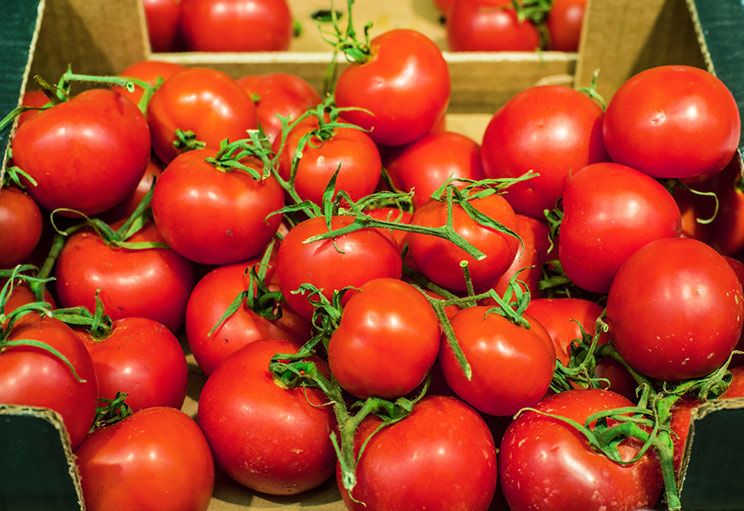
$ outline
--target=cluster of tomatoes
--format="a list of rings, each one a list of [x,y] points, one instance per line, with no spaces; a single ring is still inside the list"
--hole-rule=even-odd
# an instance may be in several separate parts
[[[558,86],[529,87],[494,113],[481,144],[443,128],[450,91],[448,67],[435,43],[413,30],[394,30],[367,41],[334,24],[339,47],[351,62],[323,97],[298,76],[268,75],[234,79],[220,71],[156,62],[138,62],[114,78],[65,73],[54,86],[37,79],[42,91],[27,93],[12,144],[12,158],[0,202],[0,402],[51,408],[60,414],[71,437],[88,509],[206,509],[212,496],[215,465],[253,492],[292,495],[314,488],[335,474],[348,509],[490,509],[499,489],[511,509],[636,509],[656,506],[663,490],[668,508],[679,509],[677,476],[692,409],[708,398],[744,396],[743,372],[728,369],[744,322],[743,267],[734,257],[744,249],[738,154],[740,120],[735,100],[721,81],[704,71],[684,66],[655,67],[628,80],[604,109],[596,95]],[[196,422],[179,410],[186,396],[187,367],[179,332],[208,380],[200,392]],[[73,96],[74,82],[93,82],[97,87]]]

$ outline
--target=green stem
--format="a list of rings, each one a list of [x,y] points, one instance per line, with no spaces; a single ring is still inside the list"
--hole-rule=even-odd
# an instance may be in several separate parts
[[[42,303],[45,299],[44,295],[46,287],[46,283],[59,256],[67,241],[65,236],[58,233],[55,233],[49,253],[37,275],[38,281],[29,283],[29,287],[33,293],[36,300]]]

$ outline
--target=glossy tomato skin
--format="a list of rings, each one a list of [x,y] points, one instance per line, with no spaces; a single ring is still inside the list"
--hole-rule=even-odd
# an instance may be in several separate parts
[[[516,95],[493,116],[486,130],[481,149],[485,175],[490,178],[515,178],[533,169],[540,176],[509,187],[506,197],[517,213],[543,220],[543,210],[553,209],[562,192],[566,178],[589,164],[607,160],[602,135],[602,109],[580,92],[561,86],[539,86],[527,89]]]
[[[102,215],[109,223],[125,220],[133,213],[144,197],[150,190],[156,181],[159,180],[162,174],[162,169],[158,164],[151,160],[148,165],[136,189],[125,199]]]
[[[386,157],[385,166],[397,188],[403,191],[415,190],[414,205],[419,208],[430,199],[432,194],[450,178],[463,178],[477,180],[483,179],[483,172],[478,144],[466,136],[452,132],[441,132],[428,134],[415,142]]]
[[[49,210],[60,208],[72,208],[89,215],[99,213],[115,205],[133,191],[147,166],[150,150],[150,134],[144,117],[134,104],[111,90],[93,89],[79,94],[71,100],[39,113],[19,127],[12,142],[13,157],[16,164],[38,182],[37,186],[28,186],[28,192],[40,205]]]
[[[11,268],[20,263],[27,262],[38,243],[42,233],[42,218],[41,213],[35,201],[20,189],[7,187],[0,189],[0,268]]]
[[[249,344],[226,359],[208,379],[199,399],[198,419],[220,467],[235,480],[253,490],[274,495],[293,495],[318,486],[332,474],[335,461],[335,455],[329,436],[334,427],[332,412],[328,407],[318,406],[327,400],[317,389],[309,388],[284,389],[275,383],[268,369],[271,358],[278,353],[296,353],[298,346],[286,341],[265,340]],[[316,358],[315,363],[325,370],[324,364]]]
[[[422,383],[436,359],[440,343],[439,323],[432,307],[424,296],[411,285],[396,279],[381,278],[369,281],[352,294],[344,306],[340,324],[331,337],[328,347],[328,360],[331,371],[343,389],[360,398],[375,396],[392,399],[408,394]]]
[[[364,229],[333,239],[328,239],[310,243],[303,242],[310,237],[327,231],[324,218],[316,217],[300,223],[291,230],[283,241],[277,255],[277,275],[280,288],[287,303],[303,318],[310,320],[314,310],[307,296],[300,294],[291,294],[302,284],[308,282],[323,290],[323,294],[330,299],[334,290],[340,290],[347,286],[359,287],[372,279],[385,277],[400,278],[402,273],[402,259],[397,247],[385,234],[376,229]],[[346,216],[333,216],[331,225],[334,230],[353,223],[353,218]]]
[[[179,156],[166,169],[156,187],[152,203],[152,210],[158,229],[169,246],[183,257],[202,264],[226,264],[248,259],[259,254],[269,242],[281,221],[281,215],[266,216],[284,206],[283,190],[272,176],[259,182],[244,171],[222,171],[206,162],[206,158],[215,156],[215,151],[206,149],[190,151]],[[254,167],[260,170],[260,166],[253,162]]]
[[[9,340],[34,340],[43,342],[55,349],[67,358],[83,382],[78,381],[66,364],[53,355],[36,347],[16,346],[5,348],[0,356],[0,402],[5,403],[49,408],[59,413],[70,436],[71,445],[74,449],[82,442],[93,422],[96,409],[97,386],[93,363],[82,342],[68,326],[55,319],[25,316],[11,330]]]
[[[249,97],[237,82],[221,71],[203,68],[190,68],[173,75],[154,94],[149,106],[148,118],[152,135],[153,148],[159,159],[165,164],[169,163],[179,154],[173,145],[176,129],[194,132],[197,139],[205,142],[207,148],[218,149],[221,141],[227,138],[231,141],[246,138],[246,130],[257,128],[257,118],[255,106]]]
[[[133,250],[108,246],[96,233],[84,231],[73,235],[62,250],[56,266],[56,288],[60,302],[64,307],[83,306],[94,312],[96,291],[100,290],[99,296],[103,303],[105,312],[114,319],[129,317],[140,317],[152,319],[175,331],[181,326],[188,296],[193,286],[193,272],[190,264],[170,249]],[[162,238],[154,225],[150,224],[127,241],[134,242],[163,242]]]
[[[555,353],[548,349],[549,342],[534,330],[519,326],[497,314],[486,314],[490,307],[478,306],[463,310],[452,319],[452,327],[461,348],[472,368],[472,379],[468,381],[444,335],[439,358],[446,381],[458,396],[482,412],[492,415],[512,415],[523,407],[535,405],[547,392],[555,364]]]
[[[615,463],[604,455],[593,450],[582,435],[564,422],[532,412],[525,412],[510,425],[504,436],[499,453],[500,482],[510,509],[514,511],[571,509],[596,510],[609,509],[627,511],[654,507],[662,489],[661,473],[653,453],[647,452],[636,464],[625,466]],[[633,406],[627,399],[610,391],[598,390],[572,390],[548,397],[536,406],[537,410],[566,417],[582,423],[592,414],[604,410]],[[629,460],[639,451],[640,444],[625,441],[618,448],[622,459]]]
[[[520,21],[510,0],[455,0],[448,14],[447,21],[447,37],[450,49],[454,51],[533,51],[539,49],[539,35],[535,25],[528,21]]]
[[[657,178],[687,178],[711,176],[719,172],[731,161],[739,141],[740,131],[740,120],[737,106],[732,94],[718,78],[703,70],[686,66],[662,66],[641,72],[624,83],[608,105],[603,128],[606,147],[613,161],[630,166]]]
[[[433,396],[420,401],[407,418],[382,430],[368,442],[357,467],[357,486],[352,492],[355,499],[364,503],[353,502],[340,484],[339,489],[348,509],[356,511],[399,511],[418,510],[441,511],[484,511],[488,509],[496,489],[497,481],[496,453],[492,435],[483,419],[467,405],[452,397]],[[360,428],[356,437],[357,450],[379,423],[377,419],[367,419]]]
[[[154,86],[160,77],[165,81],[175,74],[186,69],[185,67],[179,64],[170,62],[153,60],[145,60],[133,64],[124,69],[119,75],[129,78],[135,78],[146,82]],[[123,88],[118,86],[111,89],[128,98],[137,105],[144,93],[144,89],[136,85],[134,91],[130,92]],[[172,3],[174,0],[154,0],[163,3]]]
[[[101,399],[113,399],[119,391],[127,393],[126,402],[135,412],[142,409],[160,406],[180,408],[186,396],[187,368],[185,356],[176,337],[163,325],[155,321],[144,318],[130,317],[114,321],[110,334],[102,339],[95,339],[87,332],[80,333],[94,364],[98,385],[98,394]]]
[[[23,93],[22,105],[29,107],[41,107],[49,103],[49,99],[42,91],[33,90]],[[32,110],[21,113],[18,117],[18,126],[20,126],[31,118],[36,116],[39,112],[39,110]]]
[[[508,288],[511,277],[521,269],[518,278],[526,284],[533,297],[539,296],[539,282],[542,277],[542,265],[548,260],[549,238],[549,229],[544,223],[523,215],[516,215],[516,232],[522,240],[523,244],[519,246],[516,256],[509,267],[499,279],[493,287],[499,295],[503,295]]]
[[[738,278],[726,260],[705,244],[692,239],[665,239],[650,243],[638,251],[621,267],[610,289],[607,305],[607,319],[614,345],[626,361],[635,369],[653,378],[674,381],[704,376],[722,365],[734,349],[741,333],[744,316],[744,299]]]
[[[181,0],[143,0],[143,4],[146,18],[149,38],[152,51],[157,52],[169,52],[177,50],[178,42],[178,25],[181,7]]]
[[[253,312],[244,304],[210,336],[209,333],[238,295],[249,288],[249,277],[244,274],[256,262],[249,262],[220,267],[213,270],[201,279],[190,296],[186,312],[186,333],[189,346],[204,374],[210,375],[223,360],[246,345],[259,340],[278,339],[287,339],[301,345],[310,337],[310,325],[287,307],[283,307],[281,319],[270,321]],[[273,267],[267,276],[270,280],[273,273]]]
[[[410,143],[429,132],[446,110],[450,94],[449,70],[439,48],[423,34],[406,28],[384,33],[371,41],[371,57],[365,64],[352,65],[341,73],[336,87],[336,102],[339,107],[358,107],[370,111],[346,111],[343,116],[349,121],[370,131],[370,135],[377,144],[396,146]]]
[[[550,35],[550,49],[555,51],[572,52],[578,51],[584,16],[587,0],[554,0],[553,5],[546,20],[546,25]]]
[[[124,509],[135,509],[143,511],[207,511],[214,487],[214,469],[212,456],[204,436],[194,421],[180,410],[164,407],[156,407],[139,411],[120,422],[93,432],[76,452],[78,466],[80,470],[86,506],[90,511],[114,511]]]
[[[292,17],[286,0],[182,0],[181,29],[186,48],[193,51],[231,51],[235,52],[258,51],[283,51],[289,49],[292,33]]]
[[[634,169],[613,163],[600,163],[585,167],[567,179],[563,197],[563,216],[559,238],[559,258],[566,274],[578,287],[597,293],[606,293],[623,262],[639,249],[654,240],[665,238],[678,238],[681,233],[681,215],[673,197],[657,181]]]

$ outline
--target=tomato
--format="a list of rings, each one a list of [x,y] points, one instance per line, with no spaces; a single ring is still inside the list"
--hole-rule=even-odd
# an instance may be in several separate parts
[[[92,357],[98,383],[98,394],[100,398],[113,399],[119,391],[127,393],[126,402],[134,411],[157,406],[181,408],[186,394],[187,366],[185,357],[177,338],[163,325],[150,319],[130,317],[115,321],[109,335],[102,339],[96,339],[86,332],[79,333]]]
[[[93,232],[83,231],[72,236],[62,250],[56,265],[56,288],[60,302],[64,307],[83,306],[91,311],[95,311],[95,295],[99,289],[105,312],[115,319],[130,317],[140,317],[152,319],[175,331],[181,326],[186,303],[193,284],[193,275],[191,265],[170,249],[131,250],[107,245],[103,239]],[[154,225],[150,224],[127,241],[134,242],[163,242],[162,238]]]
[[[235,480],[253,490],[274,495],[293,495],[318,486],[332,474],[335,461],[335,455],[329,436],[334,427],[332,411],[327,407],[319,406],[327,400],[319,390],[312,388],[285,389],[276,384],[268,368],[271,358],[278,353],[295,353],[298,347],[286,341],[259,341],[248,345],[227,358],[207,380],[199,400],[198,419],[220,467]],[[316,358],[315,362],[324,371],[324,364]]]
[[[640,248],[657,239],[679,237],[681,230],[680,212],[672,196],[657,181],[634,169],[613,163],[601,163],[588,166],[567,179],[563,197],[563,216],[559,238],[559,256],[564,271],[571,281],[581,288],[597,293],[607,293],[615,275],[625,261]]]
[[[136,509],[140,511],[205,511],[209,506],[214,484],[213,459],[203,435],[194,421],[179,410],[157,407],[142,410],[115,424],[93,432],[76,453],[86,507],[92,511],[114,511],[124,509]]]
[[[52,354],[39,348],[27,346],[13,346],[4,348],[0,354],[0,403],[50,408],[59,413],[69,434],[72,447],[76,447],[82,442],[93,422],[96,409],[97,385],[92,361],[82,342],[68,326],[52,318],[26,316],[14,326],[7,340],[33,340],[43,342],[59,352],[69,360],[82,381],[77,380],[68,366]]]
[[[168,52],[177,50],[178,42],[178,26],[181,8],[181,0],[143,0],[148,32],[151,48],[153,52]]]
[[[483,178],[483,173],[479,145],[466,136],[451,132],[441,132],[427,135],[408,146],[402,148],[386,158],[385,165],[397,189],[405,191],[415,190],[414,204],[417,208],[427,202],[433,193],[443,185],[449,178],[461,178],[479,180]]]
[[[284,238],[277,255],[277,275],[280,288],[287,303],[303,318],[310,320],[314,309],[307,294],[291,294],[304,283],[310,283],[322,290],[324,295],[330,299],[335,290],[340,290],[348,286],[359,287],[372,279],[385,277],[400,278],[402,273],[402,260],[398,249],[385,234],[378,230],[368,228],[334,238],[308,243],[303,242],[310,237],[327,232],[324,217],[315,217],[298,224]],[[333,230],[352,224],[354,218],[347,216],[333,216],[331,226]]]
[[[491,433],[482,418],[470,408],[455,398],[435,396],[426,398],[418,403],[407,418],[380,431],[367,444],[357,466],[357,485],[352,493],[357,502],[352,502],[347,492],[339,485],[340,492],[348,509],[358,511],[406,510],[419,509],[434,511],[466,510],[471,511],[484,511],[488,509],[496,489],[497,481],[496,451]],[[379,419],[366,419],[357,433],[356,444],[357,449],[379,424]]]
[[[224,171],[207,162],[206,158],[215,156],[215,150],[192,150],[179,156],[167,167],[156,187],[152,203],[152,210],[158,229],[169,246],[183,257],[202,264],[227,264],[247,259],[260,253],[272,238],[281,220],[281,215],[267,216],[284,205],[283,190],[272,176],[259,182],[244,171]],[[245,162],[261,171],[259,162],[252,160]]]
[[[487,256],[479,262],[448,240],[425,234],[409,234],[410,254],[422,274],[433,282],[453,291],[464,291],[466,287],[459,261],[466,260],[469,264],[469,268],[475,290],[488,289],[508,269],[515,257],[520,244],[518,239],[480,224],[467,215],[461,206],[455,205],[453,209],[453,229],[470,243]],[[470,204],[477,210],[514,231],[516,227],[516,216],[505,198],[499,195],[491,195],[483,198],[471,199]],[[415,211],[412,224],[438,228],[447,224],[447,204],[433,199]]]
[[[382,166],[379,151],[370,137],[362,131],[352,128],[335,128],[327,139],[313,135],[304,147],[295,174],[295,189],[302,200],[309,200],[317,204],[322,204],[324,192],[333,175],[337,172],[336,190],[345,190],[354,202],[374,192],[381,177]],[[298,146],[301,139],[318,128],[317,119],[309,119],[295,128],[288,136],[285,147],[279,157],[279,172],[286,181],[290,179],[292,160],[298,150]],[[279,152],[281,140],[275,140],[273,150]]]
[[[151,160],[146,169],[136,189],[126,198],[121,202],[106,212],[103,217],[111,223],[127,219],[135,210],[149,190],[151,189],[155,180],[159,180],[162,174],[162,170],[160,166]]]
[[[221,267],[213,270],[201,279],[191,294],[186,311],[186,334],[190,348],[199,366],[205,374],[210,375],[221,362],[237,350],[252,342],[264,339],[287,339],[302,345],[310,336],[310,325],[285,305],[282,310],[282,317],[274,321],[270,321],[252,311],[244,304],[210,336],[209,333],[238,295],[249,288],[249,277],[244,274],[256,262],[250,262]],[[270,267],[266,280],[271,281],[274,271]]]
[[[175,74],[187,69],[179,64],[170,62],[151,60],[146,60],[134,63],[123,70],[119,75],[129,78],[135,78],[146,82],[153,86],[157,83],[158,79],[162,78],[165,81]],[[145,91],[137,85],[134,91],[130,92],[123,88],[117,86],[112,89],[131,100],[137,105]],[[174,0],[154,0],[163,3],[172,3]]]
[[[22,103],[23,106],[32,107],[41,107],[49,103],[49,98],[42,91],[33,90],[27,91],[23,94]],[[20,114],[17,121],[19,127],[28,120],[38,114],[39,110],[30,110]]]
[[[37,181],[38,186],[28,186],[28,192],[40,205],[49,210],[60,208],[73,208],[89,215],[99,213],[117,204],[133,191],[145,170],[150,155],[150,137],[145,118],[133,103],[110,90],[94,89],[79,94],[72,99],[35,115],[19,127],[12,141],[12,152],[15,163]]]
[[[546,25],[550,35],[550,49],[555,51],[572,52],[578,51],[583,22],[587,0],[554,0],[552,7],[546,21]]]
[[[518,213],[542,220],[544,210],[553,209],[563,190],[564,182],[569,175],[592,163],[607,160],[602,137],[602,109],[582,93],[569,88],[560,86],[541,86],[526,89],[515,96],[494,114],[486,130],[481,150],[486,178],[515,178],[530,170],[536,171],[540,176],[511,186],[506,197]]]
[[[394,222],[402,224],[410,224],[413,218],[412,214],[396,207],[380,207],[365,212],[370,216],[379,220]],[[406,242],[408,233],[404,231],[389,229],[379,229],[384,234],[402,250]]]
[[[501,443],[499,454],[500,476],[503,491],[511,510],[553,510],[564,509],[632,511],[643,508],[654,508],[662,488],[661,473],[654,455],[649,451],[634,465],[620,465],[592,449],[584,437],[570,426],[558,420],[533,412],[524,412],[509,426]],[[563,416],[582,423],[591,415],[599,411],[634,406],[625,398],[612,392],[603,390],[573,390],[547,397],[536,406],[537,410]],[[631,460],[641,447],[639,442],[626,440],[617,447],[623,460]]]
[[[546,393],[551,381],[555,364],[555,353],[548,349],[549,342],[533,328],[529,329],[518,325],[495,313],[487,313],[490,307],[478,306],[463,310],[452,319],[451,323],[459,344],[472,369],[472,379],[468,381],[444,335],[439,359],[447,382],[457,395],[482,412],[492,415],[512,415],[523,407],[535,405]]]
[[[292,35],[292,17],[286,0],[182,0],[181,29],[185,45],[191,51],[230,51],[235,52],[258,51],[283,51],[289,48]]]
[[[524,282],[533,296],[539,296],[539,282],[542,277],[541,267],[548,259],[549,238],[548,240],[549,228],[543,223],[522,215],[516,215],[516,226],[515,231],[521,238],[523,245],[519,246],[516,256],[509,267],[499,279],[493,287],[499,295],[503,295],[507,289],[511,277],[520,270],[526,269],[519,273],[518,279]]]
[[[257,127],[257,119],[256,110],[251,99],[237,83],[225,73],[216,70],[203,68],[191,68],[172,75],[153,96],[149,106],[149,121],[152,134],[153,149],[160,160],[167,164],[177,156],[178,152],[174,145],[176,129],[194,132],[197,139],[205,142],[207,148],[215,149],[219,148],[220,142],[225,139],[232,141],[245,138],[246,131]]]
[[[344,111],[345,119],[370,131],[370,135],[377,144],[396,146],[411,143],[429,132],[446,110],[450,93],[450,80],[448,67],[438,47],[424,35],[413,30],[399,29],[384,33],[370,41],[370,59],[362,64],[351,65],[342,72],[338,79],[335,96],[338,107],[357,107],[365,110]]]
[[[744,316],[744,298],[738,278],[726,260],[705,244],[692,239],[666,239],[655,241],[645,246],[628,259],[617,274],[610,290],[607,305],[607,318],[613,342],[617,350],[633,368],[653,378],[675,381],[704,376],[722,365],[734,349],[741,333]]]
[[[269,137],[272,142],[280,135],[282,127],[280,117],[284,117],[293,121],[311,107],[320,103],[321,98],[313,87],[300,77],[292,74],[274,73],[272,74],[254,75],[246,76],[237,80],[243,89],[253,98],[257,110],[258,124]]]
[[[703,70],[686,66],[661,66],[638,73],[622,85],[608,105],[603,128],[606,147],[613,161],[630,166],[657,178],[689,178],[714,175],[722,170],[732,159],[740,139],[740,121],[736,100],[720,79]]]
[[[713,217],[715,201],[710,197],[699,196],[692,192],[681,184],[674,187],[670,190],[681,212],[681,227],[682,237],[693,238],[706,243],[710,243],[711,237],[711,225],[698,222],[698,219],[707,219]],[[710,191],[710,186],[708,182],[694,184],[694,189],[701,191]]]
[[[744,251],[744,181],[737,157],[726,169],[712,180],[711,186],[719,199],[720,207],[717,215],[710,227],[711,233],[711,245],[723,254],[736,254]],[[713,201],[708,197],[702,197],[709,204]],[[698,188],[697,184],[692,187]]]
[[[33,293],[25,282],[16,282],[13,288],[12,292],[10,292],[2,312],[7,315],[21,306],[32,303],[37,301]],[[56,309],[56,303],[49,291],[45,289],[44,296],[44,301],[48,303],[52,309]],[[0,280],[0,289],[6,284],[7,280]],[[0,325],[5,326],[4,324],[0,323]]]
[[[536,26],[528,21],[520,21],[513,7],[511,0],[455,0],[448,14],[447,23],[447,37],[450,49],[454,51],[530,51],[537,50],[539,46],[539,35]]]
[[[0,268],[10,268],[18,264],[26,262],[33,252],[40,239],[42,230],[42,218],[41,213],[34,200],[22,191],[15,188],[0,188]]]

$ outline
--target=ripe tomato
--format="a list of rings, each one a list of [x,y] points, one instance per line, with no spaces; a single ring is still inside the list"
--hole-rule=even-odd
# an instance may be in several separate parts
[[[483,419],[469,407],[455,398],[436,396],[426,398],[418,403],[407,418],[382,430],[371,439],[364,450],[357,467],[357,485],[352,493],[357,502],[353,502],[339,483],[339,488],[347,508],[356,511],[370,511],[424,509],[432,511],[449,511],[453,510],[484,511],[488,509],[496,489],[497,481],[496,453],[492,435]],[[379,419],[367,419],[359,429],[356,439],[357,450],[379,424]]]
[[[149,106],[149,120],[154,151],[162,162],[167,164],[177,156],[178,152],[174,145],[176,129],[194,132],[197,139],[205,142],[207,148],[215,149],[219,148],[220,142],[225,139],[232,141],[246,137],[246,131],[257,127],[257,119],[256,110],[251,99],[237,83],[225,73],[216,70],[203,68],[191,68],[172,75],[153,96]]]
[[[126,198],[121,202],[106,212],[103,216],[108,222],[113,223],[118,221],[125,220],[133,213],[144,197],[152,187],[155,179],[159,180],[162,174],[162,170],[160,166],[151,160],[146,169],[136,189]]]
[[[41,107],[49,103],[49,99],[42,91],[32,90],[24,93],[22,100],[22,105],[29,107]],[[19,127],[28,120],[38,114],[39,110],[30,110],[20,114],[18,118],[18,125]]]
[[[584,437],[573,428],[561,421],[532,412],[525,412],[509,426],[502,441],[499,454],[500,476],[503,491],[511,510],[553,510],[564,509],[633,511],[644,508],[653,508],[657,502],[662,486],[661,473],[654,455],[649,451],[635,464],[627,466],[618,464],[592,449]],[[583,424],[590,415],[603,410],[634,406],[627,399],[610,391],[598,390],[573,390],[547,397],[536,406],[537,410],[563,416]],[[624,460],[633,459],[640,447],[640,443],[626,440],[617,447]]]
[[[114,511],[124,509],[136,509],[140,511],[170,510],[187,511],[205,511],[209,506],[214,484],[213,459],[204,436],[194,421],[179,410],[163,407],[142,410],[115,424],[93,432],[76,452],[86,506],[90,511]]]
[[[732,159],[740,139],[740,120],[736,102],[731,93],[719,79],[703,70],[686,66],[662,66],[641,72],[624,83],[609,103],[604,122],[604,137],[607,150],[614,161],[630,166],[657,178],[689,178],[715,175],[722,170]]]
[[[487,256],[479,262],[448,240],[424,234],[409,234],[410,255],[423,275],[433,282],[453,291],[464,291],[466,287],[459,261],[466,260],[469,264],[469,268],[475,290],[488,289],[508,269],[515,257],[520,244],[518,239],[477,223],[457,204],[453,208],[453,229]],[[477,210],[514,231],[516,227],[516,217],[509,203],[500,194],[471,200],[470,204]],[[447,219],[447,203],[432,199],[414,212],[412,224],[433,227],[445,226]]]
[[[185,45],[191,51],[230,51],[235,52],[258,51],[283,51],[289,49],[292,33],[292,19],[287,0],[182,0],[181,29]]]
[[[33,293],[25,282],[17,282],[14,286],[12,291],[7,298],[4,308],[0,311],[7,315],[21,306],[32,303],[37,301]],[[44,297],[44,301],[48,303],[52,309],[56,309],[56,303],[49,291],[45,289]],[[0,279],[0,289],[6,284],[7,280],[3,279]],[[4,326],[6,325],[0,322],[0,326]]]
[[[402,273],[402,260],[398,249],[385,234],[376,229],[364,229],[332,239],[328,239],[310,243],[303,243],[306,239],[328,231],[323,217],[315,217],[298,224],[284,238],[277,255],[277,275],[280,288],[286,301],[293,310],[306,319],[311,319],[314,310],[307,295],[291,293],[305,283],[310,283],[322,290],[324,295],[330,299],[334,291],[349,286],[359,287],[372,279],[385,277],[400,278]],[[331,227],[337,229],[353,223],[353,218],[348,216],[333,216]]]
[[[472,379],[468,381],[445,337],[443,336],[439,360],[447,383],[457,395],[482,412],[492,415],[512,415],[523,407],[535,405],[546,393],[551,381],[555,364],[555,353],[548,349],[549,343],[534,327],[529,329],[518,325],[495,313],[486,314],[490,307],[478,306],[463,310],[452,319],[451,323],[458,342],[472,369]],[[531,324],[536,320],[525,317]]]
[[[516,95],[493,116],[486,130],[481,149],[486,177],[495,178],[505,177],[514,178],[522,175],[530,169],[539,173],[539,177],[511,186],[506,197],[516,212],[542,220],[544,209],[553,209],[563,190],[565,180],[569,175],[592,163],[607,160],[602,138],[602,109],[582,93],[569,88],[560,86],[541,86],[527,89]]]
[[[681,227],[682,237],[691,238],[696,239],[705,243],[710,243],[711,239],[711,225],[698,222],[698,219],[707,219],[713,217],[715,202],[711,197],[700,196],[695,194],[684,186],[677,185],[670,190],[681,213]],[[697,183],[693,186],[696,190],[706,192],[710,191],[710,180],[702,183]]]
[[[39,241],[42,230],[42,218],[41,213],[35,201],[22,191],[15,188],[0,188],[0,268],[10,268],[18,264],[26,262],[33,252]]]
[[[273,142],[281,132],[282,124],[279,116],[294,120],[311,107],[320,103],[321,99],[315,89],[303,79],[293,74],[275,73],[274,74],[252,75],[241,78],[237,81],[241,86],[253,99],[257,110],[258,124]]]
[[[564,213],[559,236],[559,258],[566,274],[578,287],[597,293],[607,293],[615,275],[623,263],[640,248],[657,239],[679,237],[681,230],[681,215],[673,197],[655,180],[640,172],[625,166],[612,163],[600,163],[585,167],[567,179],[563,197],[563,209]]]
[[[224,171],[206,162],[206,158],[215,156],[215,151],[206,149],[190,151],[179,156],[167,167],[156,187],[152,203],[152,210],[158,229],[169,246],[183,257],[202,264],[227,264],[247,259],[260,253],[272,238],[281,220],[281,215],[267,216],[284,205],[283,190],[272,176],[259,182],[244,171]],[[248,161],[258,169],[263,168],[255,161]]]
[[[367,214],[376,219],[404,224],[410,224],[413,218],[412,214],[396,207],[380,207],[367,211]],[[406,242],[408,233],[404,231],[389,229],[379,229],[384,234],[402,250]]]
[[[98,397],[112,400],[119,391],[127,393],[126,402],[134,411],[159,406],[178,408],[182,406],[186,394],[187,366],[185,357],[177,338],[163,325],[150,319],[131,317],[114,321],[110,334],[102,339],[94,339],[88,332],[80,332],[80,336],[84,342],[92,358],[98,383]]]
[[[165,81],[175,74],[186,69],[184,66],[176,63],[152,60],[145,60],[133,64],[124,69],[119,76],[130,78],[135,78],[146,82],[153,86],[157,83],[158,79],[161,78]],[[136,106],[144,93],[142,88],[136,85],[134,91],[130,92],[123,88],[117,86],[111,89],[132,100]],[[173,0],[155,0],[156,2],[165,3],[173,3]]]
[[[499,295],[503,295],[507,289],[510,280],[514,274],[520,270],[524,269],[517,278],[525,283],[532,296],[539,296],[539,282],[542,276],[541,267],[548,260],[549,236],[549,228],[543,223],[522,215],[516,215],[516,226],[515,231],[521,238],[523,245],[519,246],[516,256],[509,267],[499,279],[493,287]]]
[[[49,210],[60,208],[73,208],[89,215],[99,213],[122,201],[136,186],[145,170],[150,155],[150,137],[145,118],[135,105],[111,90],[93,89],[79,94],[72,99],[35,115],[19,127],[11,144],[14,162],[38,182],[38,186],[28,186],[28,192],[40,205]]]
[[[387,32],[373,39],[370,46],[371,55],[367,62],[350,66],[341,73],[336,87],[336,99],[338,107],[358,107],[365,110],[345,111],[343,116],[349,121],[370,131],[370,135],[376,143],[393,146],[404,145],[414,141],[429,132],[445,111],[449,101],[450,89],[449,70],[440,50],[430,39],[418,32],[406,28]]]
[[[546,25],[550,35],[550,49],[555,51],[572,52],[578,51],[584,16],[587,0],[554,0],[552,7],[546,21]]]
[[[628,259],[617,274],[610,290],[607,305],[607,316],[613,343],[625,360],[635,369],[653,378],[675,381],[704,376],[722,365],[735,347],[740,335],[744,318],[744,298],[738,278],[726,260],[705,244],[692,239],[662,239],[648,244]]]
[[[276,384],[268,369],[271,358],[278,353],[295,353],[298,347],[286,341],[267,341],[249,344],[226,359],[208,379],[199,398],[198,419],[220,467],[239,483],[255,491],[278,495],[290,495],[300,493],[319,485],[332,474],[335,461],[335,455],[329,436],[334,427],[333,416],[328,407],[319,406],[327,400],[319,390],[311,388],[285,389]],[[314,362],[324,371],[324,364],[318,359]]]
[[[167,52],[176,51],[178,44],[178,26],[181,8],[181,0],[143,0],[148,32],[151,48],[153,52]]]
[[[209,333],[217,323],[238,294],[249,288],[249,277],[244,275],[247,268],[253,266],[256,262],[247,262],[221,267],[213,270],[201,279],[191,294],[186,311],[186,333],[189,346],[204,374],[210,375],[219,364],[231,354],[252,342],[270,339],[286,339],[302,345],[310,336],[310,325],[287,307],[283,307],[281,319],[270,321],[252,311],[244,304],[210,336]],[[267,280],[272,281],[274,271],[272,267],[267,274]]]
[[[386,158],[385,165],[396,188],[404,191],[415,190],[414,204],[417,208],[429,200],[432,194],[450,178],[463,178],[477,180],[483,179],[483,174],[479,145],[466,136],[451,132],[430,133],[415,142],[393,153]]]
[[[64,307],[83,306],[91,311],[95,311],[95,295],[98,290],[106,313],[114,319],[129,317],[149,318],[163,324],[174,332],[181,326],[188,296],[193,286],[193,275],[191,265],[172,250],[166,249],[133,250],[109,246],[94,232],[84,231],[73,235],[62,250],[56,265],[56,288],[60,302]],[[150,224],[127,241],[134,242],[163,242],[162,238],[154,225]]]
[[[93,422],[96,410],[97,386],[93,363],[83,343],[67,325],[51,318],[26,316],[14,326],[7,340],[33,340],[43,342],[55,349],[67,358],[83,381],[78,381],[65,363],[50,353],[39,348],[28,346],[17,346],[5,347],[0,354],[0,402],[5,403],[49,408],[59,413],[69,434],[72,447],[77,447],[85,437]]]
[[[539,35],[535,25],[528,21],[519,21],[517,14],[513,7],[511,0],[455,0],[448,14],[447,21],[447,37],[450,49],[454,51],[532,51],[539,48]]]

